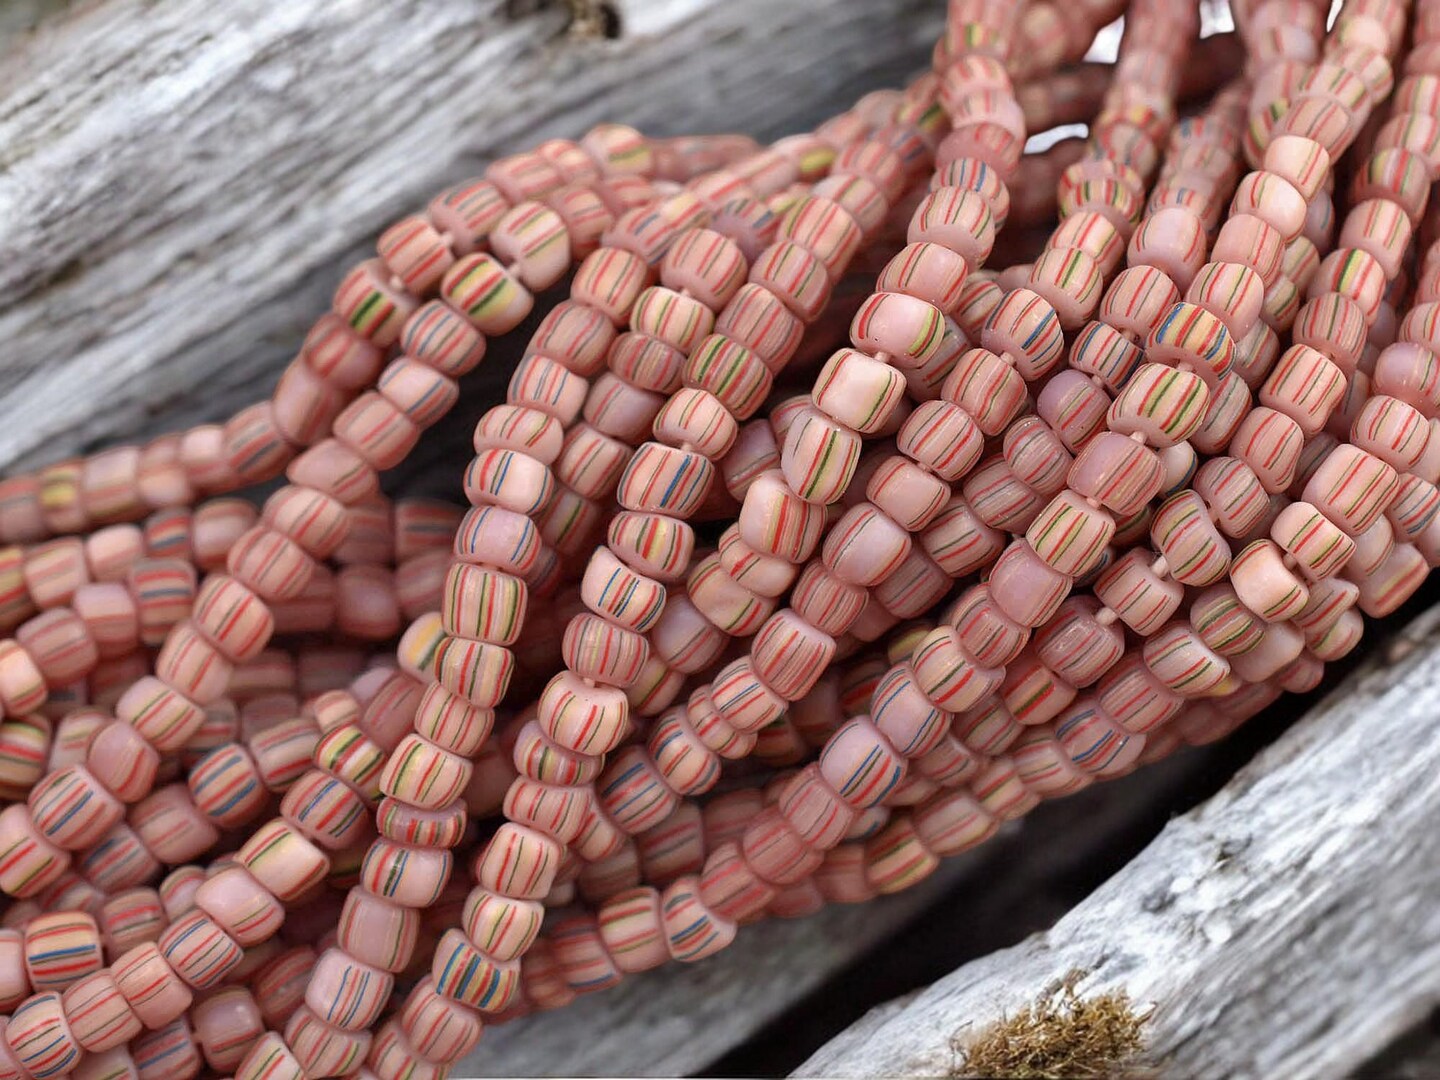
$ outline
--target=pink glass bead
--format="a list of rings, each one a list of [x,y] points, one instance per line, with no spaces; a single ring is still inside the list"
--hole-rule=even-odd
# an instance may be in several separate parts
[[[60,994],[52,992],[34,995],[13,1012],[4,1031],[4,1037],[11,1053],[25,1075],[40,1080],[71,1073],[80,1062],[82,1051],[67,1020]]]
[[[903,780],[905,769],[904,760],[868,718],[858,717],[843,724],[830,738],[820,756],[819,769],[825,783],[849,805],[859,809],[877,804]]]
[[[38,916],[25,926],[24,962],[30,983],[37,992],[63,990],[101,969],[102,961],[99,931],[93,918],[83,912],[62,912]]]
[[[92,844],[120,820],[124,813],[123,806],[92,773],[82,765],[75,764],[49,774],[30,793],[28,801],[32,820],[39,833],[55,846],[71,850],[83,849]]]
[[[1037,626],[1047,621],[1070,590],[1070,578],[1049,567],[1026,543],[1012,543],[994,564],[989,582],[991,592],[997,604],[1008,617],[1024,626]]]
[[[189,985],[198,989],[204,989],[217,984],[241,961],[242,949],[213,919],[201,911],[195,911],[178,919],[161,936],[157,945],[166,963]]]
[[[101,971],[81,979],[64,992],[62,1002],[67,1021],[76,1040],[87,1052],[93,1054],[124,1045],[143,1030],[142,1023],[125,999],[111,974]]]
[[[1204,586],[1217,581],[1231,566],[1231,550],[1211,520],[1209,510],[1202,499],[1193,492],[1185,491],[1172,496],[1157,509],[1150,531],[1151,538],[1166,562],[1168,574],[1183,585]]]
[[[1165,687],[1175,693],[1188,697],[1200,696],[1223,680],[1229,674],[1229,665],[1225,658],[1211,650],[1191,627],[1183,623],[1173,623],[1145,640],[1143,651],[1144,662],[1150,673]]]
[[[146,943],[132,948],[113,963],[110,973],[132,1011],[151,1030],[162,1028],[176,1018],[184,1015],[192,1000],[191,991],[167,962],[158,945]]]
[[[86,760],[87,767],[101,784],[123,802],[135,802],[151,789],[160,761],[156,747],[147,742],[140,730],[128,723],[120,722],[109,724],[97,731],[91,741]]]
[[[1140,550],[1131,550],[1109,567],[1096,582],[1094,588],[1096,596],[1137,634],[1146,635],[1153,633],[1175,612],[1183,598],[1183,588],[1176,581],[1158,576],[1151,566],[1150,554]]]
[[[530,828],[508,823],[502,825],[485,849],[476,866],[477,881],[486,889],[517,899],[541,899],[547,894],[559,866],[561,850],[553,840]]]
[[[69,867],[69,855],[43,838],[31,820],[28,808],[23,805],[13,804],[0,811],[0,886],[8,895],[22,899],[36,894],[55,881]]]

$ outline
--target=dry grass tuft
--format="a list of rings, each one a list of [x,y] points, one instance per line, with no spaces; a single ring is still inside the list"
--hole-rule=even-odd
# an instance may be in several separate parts
[[[957,1037],[953,1044],[959,1059],[953,1077],[991,1077],[1009,1080],[1095,1080],[1146,1075],[1133,1060],[1144,1045],[1143,1032],[1151,1012],[1138,1013],[1124,990],[1081,999],[1075,988],[1087,973],[1076,970],[1045,989],[1033,1004],[967,1038]]]

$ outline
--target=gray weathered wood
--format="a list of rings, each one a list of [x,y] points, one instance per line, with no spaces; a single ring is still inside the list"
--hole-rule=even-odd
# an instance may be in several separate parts
[[[653,135],[734,129],[765,137],[805,127],[872,87],[895,84],[924,61],[944,12],[933,0],[826,0],[802,5],[761,0],[624,0],[618,41],[575,41],[564,33],[566,4],[506,4],[494,0],[101,0],[50,19],[0,70],[0,468],[42,462],[137,431],[223,417],[269,390],[312,317],[324,308],[341,271],[387,221],[482,168],[492,157],[554,135],[575,136],[599,120],[628,122]]]
[[[1073,968],[1090,972],[1081,993],[1123,987],[1140,1007],[1155,1006],[1150,1055],[1172,1076],[1334,1078],[1359,1068],[1425,1017],[1440,999],[1440,830],[1440,738],[1435,737],[1440,695],[1440,610],[1415,621],[1385,654],[1373,657],[1286,735],[1239,773],[1219,795],[1171,824],[1139,857],[1045,933],[964,966],[865,1027],[865,1038],[843,1037],[811,1056],[796,1076],[944,1076],[956,1063],[950,1042],[1016,1009]]]

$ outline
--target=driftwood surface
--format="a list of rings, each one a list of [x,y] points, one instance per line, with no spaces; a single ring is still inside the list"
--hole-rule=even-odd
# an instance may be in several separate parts
[[[1440,1001],[1440,830],[1440,741],[1435,735],[1440,696],[1440,611],[1431,611],[1412,623],[1203,806],[1171,822],[1143,853],[1045,933],[967,964],[908,1000],[879,1009],[813,1055],[795,1076],[946,1076],[958,1063],[953,1044],[1022,1006],[1072,970],[1087,972],[1081,994],[1123,988],[1141,1008],[1154,1007],[1148,1055],[1166,1077],[1317,1078],[1397,1074],[1400,1064],[1373,1073],[1366,1064],[1426,1018]]]
[[[141,432],[222,418],[267,393],[316,313],[323,311],[344,267],[362,257],[386,222],[420,207],[439,189],[478,174],[489,160],[549,136],[577,136],[601,120],[625,122],[655,136],[736,129],[763,138],[804,129],[870,89],[898,83],[925,64],[945,7],[930,0],[779,2],[772,0],[629,0],[609,5],[620,17],[616,40],[576,40],[566,32],[569,5],[509,0],[100,0],[70,7],[0,54],[0,451],[0,469],[45,462]]]

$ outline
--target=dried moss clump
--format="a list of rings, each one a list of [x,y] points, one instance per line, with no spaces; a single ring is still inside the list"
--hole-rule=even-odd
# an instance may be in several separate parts
[[[954,1040],[959,1063],[951,1075],[958,1077],[989,1077],[1022,1080],[1091,1080],[1142,1075],[1133,1062],[1143,1045],[1143,1030],[1151,1014],[1137,1012],[1123,989],[1081,999],[1075,988],[1087,973],[1074,971],[1045,989],[1034,1003],[972,1036]]]

